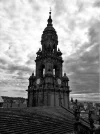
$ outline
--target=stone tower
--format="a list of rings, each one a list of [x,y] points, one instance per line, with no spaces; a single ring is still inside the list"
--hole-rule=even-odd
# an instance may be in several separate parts
[[[36,65],[36,75],[35,77],[33,72],[29,79],[28,94],[28,98],[27,105],[28,107],[39,106],[59,106],[63,105],[64,107],[69,108],[69,94],[70,92],[68,84],[69,79],[68,78],[66,75],[66,73],[65,72],[63,77],[62,74],[62,66],[63,62],[62,58],[62,54],[59,48],[57,48],[58,42],[58,37],[56,32],[54,28],[52,23],[51,12],[49,12],[49,17],[48,21],[47,26],[44,30],[42,35],[41,40],[42,49],[40,49],[38,50],[36,60],[35,59]]]

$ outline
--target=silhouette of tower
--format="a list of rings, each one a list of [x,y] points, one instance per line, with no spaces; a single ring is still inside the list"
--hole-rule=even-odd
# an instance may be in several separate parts
[[[70,92],[68,84],[69,79],[68,78],[66,75],[66,73],[65,72],[63,77],[62,74],[62,66],[63,62],[62,58],[62,54],[59,48],[57,48],[58,42],[58,37],[56,32],[53,26],[52,21],[51,15],[51,11],[50,10],[48,20],[47,27],[45,28],[41,37],[41,40],[42,50],[39,48],[35,62],[36,62],[36,75],[35,77],[33,72],[29,79],[28,94],[28,98],[27,105],[28,107],[35,106],[60,106],[62,105],[67,108],[69,107],[69,94]]]

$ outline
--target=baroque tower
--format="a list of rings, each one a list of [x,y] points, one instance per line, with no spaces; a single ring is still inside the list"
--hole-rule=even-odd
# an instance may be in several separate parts
[[[47,27],[45,28],[41,37],[41,42],[42,48],[43,49],[39,48],[35,62],[36,62],[36,75],[35,77],[33,72],[29,79],[28,94],[28,98],[27,105],[28,107],[39,106],[59,106],[63,105],[64,107],[69,108],[69,94],[70,92],[68,84],[69,79],[68,78],[66,75],[66,73],[65,72],[63,77],[62,74],[62,66],[63,62],[62,58],[62,54],[59,48],[57,48],[58,44],[58,37],[56,32],[53,26],[52,21],[51,14],[51,10],[49,13],[49,17],[47,25]]]

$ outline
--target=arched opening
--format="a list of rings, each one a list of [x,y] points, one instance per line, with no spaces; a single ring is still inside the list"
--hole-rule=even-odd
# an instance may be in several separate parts
[[[55,67],[53,70],[53,74],[55,77]]]
[[[53,74],[56,78],[57,74],[57,67],[58,66],[54,65],[53,70]]]
[[[43,68],[43,77],[45,74],[45,68]]]
[[[43,65],[41,65],[41,70],[40,68],[41,76],[39,77],[43,77],[45,74],[45,66]]]

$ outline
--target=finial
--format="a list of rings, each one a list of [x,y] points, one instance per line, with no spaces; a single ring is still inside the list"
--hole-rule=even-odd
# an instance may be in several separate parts
[[[34,76],[34,72],[33,70],[32,76]]]
[[[49,16],[51,19],[51,8],[50,6]]]
[[[64,76],[66,76],[66,73],[64,73]]]
[[[52,26],[52,22],[51,15],[51,8],[50,6],[49,17],[47,26]]]
[[[51,16],[51,6],[50,9],[49,13]]]

